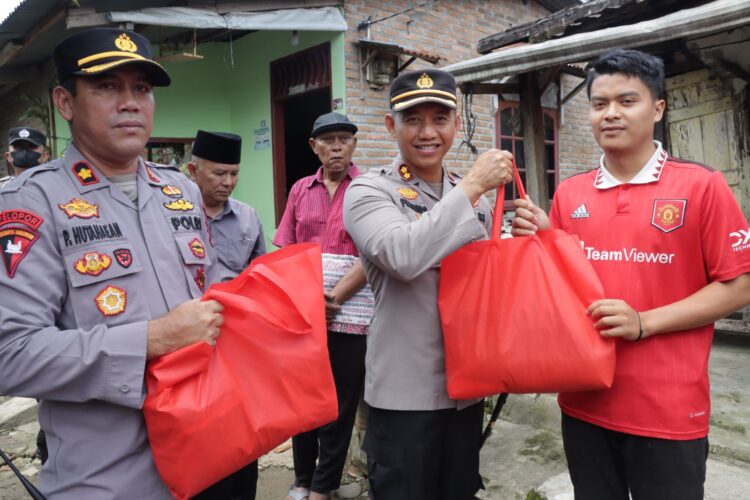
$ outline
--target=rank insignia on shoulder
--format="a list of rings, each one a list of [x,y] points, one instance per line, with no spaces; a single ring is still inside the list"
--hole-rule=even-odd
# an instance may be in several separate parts
[[[130,250],[126,249],[116,249],[113,253],[118,264],[124,268],[129,268],[132,263],[132,255]]]
[[[175,211],[188,211],[193,209],[194,207],[193,203],[184,199],[179,199],[172,202],[163,204],[165,208]]]
[[[407,200],[414,200],[419,197],[419,193],[415,190],[411,188],[401,188],[397,189],[397,191],[400,195],[402,197],[406,199]]]
[[[127,293],[122,289],[113,285],[109,285],[101,291],[99,293],[95,298],[95,302],[99,311],[105,316],[115,316],[125,311],[127,300]]]
[[[99,209],[97,205],[89,203],[79,198],[74,198],[65,204],[58,204],[58,207],[63,210],[69,219],[76,217],[83,219],[98,218],[99,216]]]
[[[179,198],[183,195],[182,194],[181,190],[175,186],[170,184],[169,184],[162,187],[161,190],[165,195],[171,198]]]
[[[97,252],[84,253],[84,256],[75,263],[75,270],[80,273],[86,275],[98,276],[111,265],[112,260],[108,255]]]
[[[192,253],[197,257],[201,259],[205,258],[205,247],[202,241],[198,238],[195,238],[189,242],[189,247]]]
[[[95,184],[99,183],[99,179],[95,172],[89,165],[84,162],[79,162],[73,165],[72,170],[74,174],[82,186],[86,186]]]
[[[155,183],[161,183],[161,180],[155,175],[150,167],[147,166],[145,167],[147,175],[150,180]]]
[[[205,275],[205,270],[203,266],[200,266],[196,272],[195,279],[195,281],[200,290],[203,291],[205,287],[206,276]]]
[[[399,175],[402,179],[408,182],[413,180],[414,176],[407,165],[403,164],[398,168]]]

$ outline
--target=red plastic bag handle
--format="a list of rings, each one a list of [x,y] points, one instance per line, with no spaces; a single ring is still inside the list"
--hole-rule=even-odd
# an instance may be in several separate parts
[[[497,188],[495,205],[493,215],[493,219],[491,231],[491,239],[500,239],[500,230],[502,222],[502,219],[504,199],[505,185],[501,185]],[[515,160],[512,159],[514,178],[520,199],[524,199],[526,194]]]

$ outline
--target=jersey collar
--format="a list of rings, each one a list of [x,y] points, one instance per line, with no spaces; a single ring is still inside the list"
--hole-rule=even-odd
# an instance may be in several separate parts
[[[651,157],[634,178],[627,182],[623,182],[614,177],[606,168],[604,162],[604,155],[601,156],[600,162],[600,166],[595,179],[594,186],[598,189],[604,190],[624,184],[646,184],[658,181],[662,172],[668,156],[668,154],[659,141],[654,141],[656,150]]]

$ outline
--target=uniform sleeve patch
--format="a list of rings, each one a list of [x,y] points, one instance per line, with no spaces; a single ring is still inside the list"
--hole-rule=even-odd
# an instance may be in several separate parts
[[[0,229],[0,254],[4,263],[8,277],[13,278],[20,262],[25,258],[33,244],[38,240],[39,236],[37,230],[45,220],[42,217],[32,212],[18,209],[20,210],[7,210],[0,212],[0,228],[9,224],[19,225],[25,227],[11,227],[4,229]]]
[[[113,285],[109,285],[101,291],[99,293],[95,298],[95,302],[98,309],[104,316],[114,316],[120,314],[125,311],[127,302],[127,293],[122,289]]]
[[[0,248],[2,252],[3,261],[9,278],[13,278],[20,262],[25,258],[33,244],[38,240],[39,236],[37,232],[31,229],[19,228],[9,228],[0,230]]]
[[[0,227],[13,223],[25,225],[34,230],[38,229],[44,221],[42,217],[32,212],[18,209],[20,210],[7,210],[0,212]]]

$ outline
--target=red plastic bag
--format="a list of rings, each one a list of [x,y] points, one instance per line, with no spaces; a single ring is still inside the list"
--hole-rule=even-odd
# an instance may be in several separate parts
[[[143,409],[156,466],[163,480],[177,498],[188,498],[255,460],[292,436],[333,421],[338,414],[337,396],[329,361],[324,305],[320,245],[310,243],[289,246],[256,259],[243,273],[231,281],[213,285],[206,291],[203,300],[214,299],[223,304],[225,322],[215,348],[201,342],[166,355],[149,364],[146,377],[148,392]]]
[[[578,238],[559,230],[539,231],[536,236],[499,239],[505,188],[498,188],[491,239],[466,245],[442,260],[438,300],[446,352],[447,390],[452,399],[465,399],[506,392],[515,393],[564,392],[610,388],[613,380],[615,364],[615,343],[600,336],[585,311],[592,302],[604,298],[603,286],[581,249]],[[516,181],[521,197],[525,195],[516,169]]]

